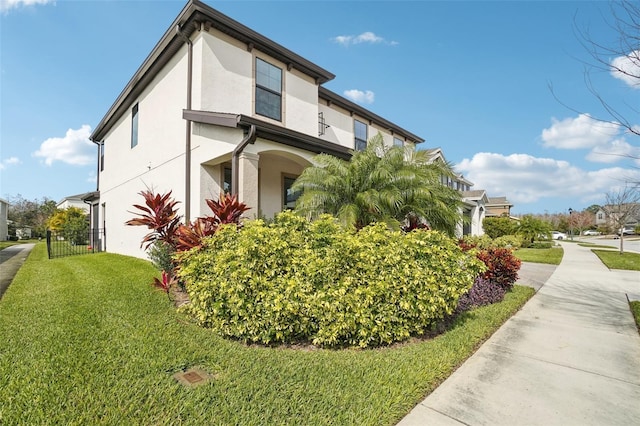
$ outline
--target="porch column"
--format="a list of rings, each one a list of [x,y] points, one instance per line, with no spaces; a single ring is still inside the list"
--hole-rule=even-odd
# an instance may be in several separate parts
[[[258,171],[259,159],[259,155],[243,151],[239,156],[239,168],[238,173],[239,177],[238,188],[238,196],[240,201],[244,202],[247,206],[251,208],[247,213],[247,217],[257,217],[259,205],[259,176]]]

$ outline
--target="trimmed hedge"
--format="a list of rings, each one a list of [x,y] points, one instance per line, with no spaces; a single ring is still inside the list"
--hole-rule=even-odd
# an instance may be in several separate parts
[[[179,276],[185,283],[191,302],[186,309],[202,324],[225,336],[262,344],[308,342],[325,347],[348,346],[371,347],[394,343],[428,331],[447,316],[454,313],[459,297],[470,289],[475,278],[486,269],[473,253],[464,253],[454,240],[438,232],[419,230],[407,234],[388,230],[384,224],[374,224],[355,233],[344,230],[328,214],[311,223],[291,212],[283,212],[269,226],[260,220],[246,222],[241,232],[234,226],[222,226],[215,235],[204,240],[203,248],[181,253]]]

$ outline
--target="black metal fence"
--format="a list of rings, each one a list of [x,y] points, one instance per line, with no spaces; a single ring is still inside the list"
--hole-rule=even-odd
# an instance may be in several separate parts
[[[46,235],[48,255],[49,259],[67,256],[89,254],[104,251],[106,246],[106,236],[105,229],[94,229],[86,231],[54,231],[48,230]]]

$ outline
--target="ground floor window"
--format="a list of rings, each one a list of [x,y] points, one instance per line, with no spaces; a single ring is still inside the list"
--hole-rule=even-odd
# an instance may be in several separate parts
[[[293,191],[291,188],[297,177],[289,176],[283,176],[283,210],[289,210],[295,208],[296,201],[300,195],[300,192]]]
[[[222,187],[224,194],[230,193],[232,188],[232,170],[230,166],[224,166],[223,169],[223,183]]]

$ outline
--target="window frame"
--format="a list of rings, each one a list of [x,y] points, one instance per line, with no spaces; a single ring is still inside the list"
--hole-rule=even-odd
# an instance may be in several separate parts
[[[99,144],[100,156],[100,170],[101,172],[104,171],[104,166],[105,162],[104,158],[105,148],[105,141],[103,141]]]
[[[254,106],[255,114],[274,120],[282,122],[283,110],[283,96],[284,74],[283,69],[261,58],[257,57],[255,59],[255,70],[254,74],[255,86],[255,102]],[[264,73],[259,73],[259,63],[262,63],[266,65],[268,70],[277,70],[279,73],[279,88],[276,90],[275,88],[268,85],[269,81],[263,81],[260,77]],[[275,105],[258,100],[263,97],[258,94],[271,98],[270,100],[277,98],[278,102],[278,111],[277,115],[271,115],[269,109]],[[268,80],[271,76],[267,75],[266,77]]]
[[[230,164],[223,164],[221,168],[222,168],[221,175],[221,183],[220,187],[222,193],[226,194],[231,193],[232,187],[232,178],[233,180],[232,172],[232,168]],[[227,180],[228,176],[228,189],[226,188]]]
[[[368,142],[368,125],[364,122],[354,118],[354,149],[357,151],[362,151],[366,149]],[[364,139],[359,138],[358,124],[362,125],[364,129]]]
[[[288,196],[287,192],[293,184],[298,177],[298,176],[290,174],[283,173],[281,181],[282,183],[281,188],[282,204],[281,202],[282,207],[282,211],[292,210],[295,208],[295,204],[301,193],[299,191],[293,200],[292,199],[293,205],[292,207],[288,206],[288,202],[287,200]],[[291,183],[288,188],[286,184],[289,180]]]
[[[131,109],[132,116],[131,119],[131,148],[137,147],[139,140],[138,141],[139,126],[139,105],[137,102]]]

